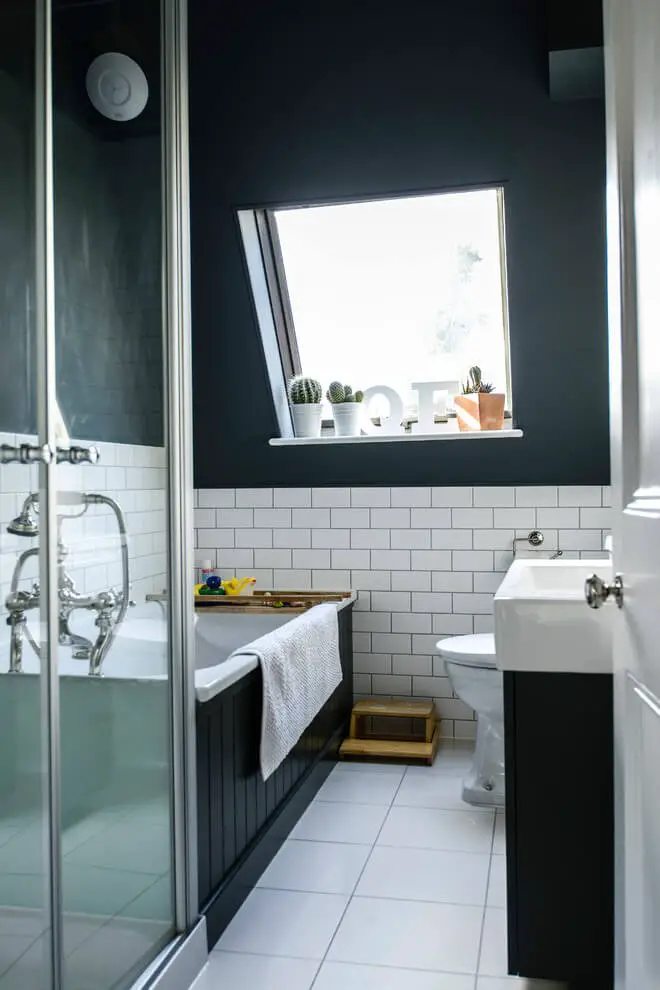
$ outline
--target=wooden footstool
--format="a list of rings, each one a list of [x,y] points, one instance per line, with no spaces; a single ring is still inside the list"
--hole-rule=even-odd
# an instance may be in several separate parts
[[[365,699],[357,702],[352,709],[349,736],[341,745],[339,751],[340,758],[363,757],[378,759],[394,759],[423,760],[430,765],[433,763],[439,742],[439,726],[433,701]],[[365,736],[363,719],[375,717],[424,719],[424,740],[416,736],[397,735]]]

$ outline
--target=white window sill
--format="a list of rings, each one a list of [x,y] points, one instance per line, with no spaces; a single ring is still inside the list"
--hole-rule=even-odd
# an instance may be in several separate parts
[[[313,438],[295,437],[278,437],[269,439],[269,445],[274,446],[336,445],[343,444],[388,443],[427,441],[477,441],[485,439],[492,440],[498,439],[523,438],[523,430],[504,427],[501,431],[486,431],[460,432],[458,428],[427,434],[412,434],[408,433],[392,435],[372,435],[341,437],[327,435]]]

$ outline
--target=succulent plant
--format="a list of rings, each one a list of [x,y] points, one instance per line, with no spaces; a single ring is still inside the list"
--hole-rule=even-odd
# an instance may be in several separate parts
[[[322,397],[322,385],[315,379],[303,376],[296,376],[289,381],[288,386],[288,393],[290,401],[293,405],[310,404],[316,404],[320,402]]]
[[[462,394],[486,393],[490,393],[494,392],[495,386],[490,383],[483,382],[481,370],[479,366],[473,366],[469,371],[469,376],[465,384],[462,385]]]
[[[326,394],[327,399],[333,404],[337,404],[349,402],[362,402],[365,394],[361,391],[354,393],[350,385],[343,385],[338,381],[333,381],[330,384]]]
[[[330,383],[326,396],[331,403],[343,403],[345,400],[345,388],[339,381],[334,381]]]

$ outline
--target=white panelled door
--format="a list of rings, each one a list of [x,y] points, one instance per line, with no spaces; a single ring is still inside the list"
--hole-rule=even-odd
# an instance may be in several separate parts
[[[615,625],[615,679],[617,990],[656,990],[660,985],[660,0],[605,0],[608,167],[608,243],[613,495],[615,508],[614,563],[623,580],[623,600]]]

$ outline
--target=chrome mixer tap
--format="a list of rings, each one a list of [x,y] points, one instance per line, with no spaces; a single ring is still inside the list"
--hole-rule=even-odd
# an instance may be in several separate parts
[[[128,539],[124,516],[118,504],[108,496],[94,493],[76,493],[73,497],[74,502],[83,506],[83,511],[74,516],[58,515],[57,593],[59,604],[59,644],[72,646],[74,658],[89,660],[89,675],[101,675],[103,661],[113,643],[128,608],[130,595]],[[121,589],[111,588],[90,594],[79,593],[72,578],[66,569],[68,550],[61,537],[62,519],[77,518],[94,505],[105,505],[114,513],[120,538],[122,578]],[[7,622],[11,629],[9,671],[15,673],[22,672],[24,638],[39,656],[39,647],[28,629],[26,613],[41,606],[39,583],[35,583],[30,591],[18,590],[25,563],[32,557],[38,555],[38,548],[30,548],[19,555],[14,570],[9,594],[5,603],[9,614]],[[19,515],[7,527],[7,531],[15,536],[37,537],[39,532],[37,513],[39,501],[38,493],[32,493],[26,499]],[[94,642],[71,631],[69,624],[72,613],[80,608],[97,613],[95,623],[98,633]]]

